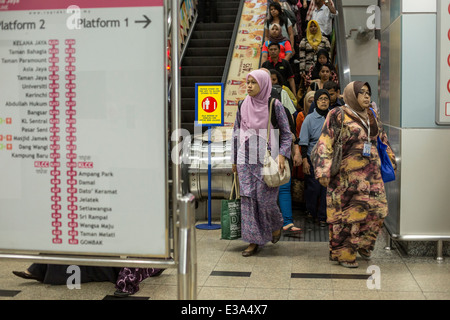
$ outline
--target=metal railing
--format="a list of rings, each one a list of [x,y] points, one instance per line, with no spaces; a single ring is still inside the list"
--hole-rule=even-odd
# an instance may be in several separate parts
[[[245,0],[241,0],[240,3],[237,14],[234,26],[232,37],[230,43],[227,57],[222,78],[222,83],[226,84],[227,79],[228,77],[228,73],[231,63],[233,56],[234,44],[235,46],[236,39],[238,32],[243,8]]]
[[[342,93],[344,89],[351,81],[351,75],[349,62],[348,55],[347,43],[345,29],[345,21],[343,11],[342,0],[334,0],[336,9],[338,13],[337,17],[335,17],[333,22],[335,30],[336,42],[336,54],[338,69],[339,82],[341,89]]]

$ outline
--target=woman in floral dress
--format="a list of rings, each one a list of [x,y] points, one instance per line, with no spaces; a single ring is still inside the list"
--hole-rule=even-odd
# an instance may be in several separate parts
[[[312,156],[316,177],[323,186],[327,186],[327,220],[329,224],[330,248],[330,259],[337,262],[346,267],[358,267],[356,260],[356,252],[364,258],[369,259],[377,237],[388,211],[385,189],[380,170],[381,165],[376,146],[378,135],[387,146],[387,152],[395,170],[396,166],[395,156],[389,145],[387,136],[378,117],[375,117],[370,108],[371,89],[368,83],[357,81],[351,83],[344,89],[344,99],[346,104],[343,108],[345,117],[342,119],[340,108],[335,108],[330,111],[325,122],[321,135]],[[333,155],[334,144],[341,130],[343,120],[342,139],[343,143],[340,170],[335,176],[331,176],[330,171]]]
[[[269,101],[272,85],[269,73],[263,69],[251,71],[247,76],[247,95],[237,112],[233,133],[233,154],[232,159],[233,171],[238,173],[241,199],[241,218],[242,240],[251,244],[242,252],[243,256],[249,256],[255,254],[258,248],[270,241],[274,243],[280,239],[283,222],[283,217],[277,204],[278,192],[278,187],[274,188],[267,186],[263,178],[262,171],[267,142],[267,131],[269,119]],[[285,157],[290,157],[291,151],[292,137],[287,117],[283,106],[280,101],[274,100],[272,112],[275,114],[276,122],[280,132],[280,138],[275,137],[274,130],[271,130],[270,142],[272,157],[278,157],[280,171],[284,170]]]

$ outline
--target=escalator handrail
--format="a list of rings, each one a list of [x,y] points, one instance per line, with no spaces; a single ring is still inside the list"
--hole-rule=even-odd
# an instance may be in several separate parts
[[[339,77],[339,83],[341,87],[341,93],[344,89],[351,81],[351,75],[349,62],[348,55],[347,43],[345,31],[345,21],[343,11],[342,0],[335,0],[335,5],[338,12],[337,16],[334,20],[334,26],[336,33],[336,46],[338,63]]]
[[[232,36],[229,47],[226,62],[224,67],[224,71],[221,82],[225,84],[227,80],[228,76],[228,74],[232,59],[233,55],[234,48],[240,23],[242,13],[245,0],[241,0],[240,3],[237,14],[233,31]]]
[[[196,9],[195,13],[191,23],[190,26],[188,33],[185,39],[184,40],[184,44],[180,50],[181,50],[179,58],[179,65],[181,66],[184,56],[188,47],[188,44],[190,40],[195,27],[198,16],[198,13]],[[169,79],[168,90],[169,96],[170,98],[170,94],[172,85],[172,79]],[[172,25],[171,20],[168,27],[169,33],[168,31],[168,35],[170,35]],[[184,1],[185,0],[181,1],[181,6]],[[170,9],[168,15],[170,16]]]

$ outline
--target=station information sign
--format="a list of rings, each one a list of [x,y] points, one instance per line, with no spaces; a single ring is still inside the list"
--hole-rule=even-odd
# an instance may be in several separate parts
[[[168,256],[167,216],[166,105],[167,98],[166,79],[166,31],[165,10],[162,0],[113,0],[109,1],[89,0],[72,1],[60,0],[0,0],[0,187],[0,250],[163,257]]]

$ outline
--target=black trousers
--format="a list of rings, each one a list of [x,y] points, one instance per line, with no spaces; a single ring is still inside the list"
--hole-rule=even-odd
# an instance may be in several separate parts
[[[306,208],[309,213],[320,221],[326,221],[326,198],[327,188],[320,185],[319,181],[315,178],[313,165],[308,155],[308,161],[310,165],[310,174],[305,174],[305,190],[304,192]]]

